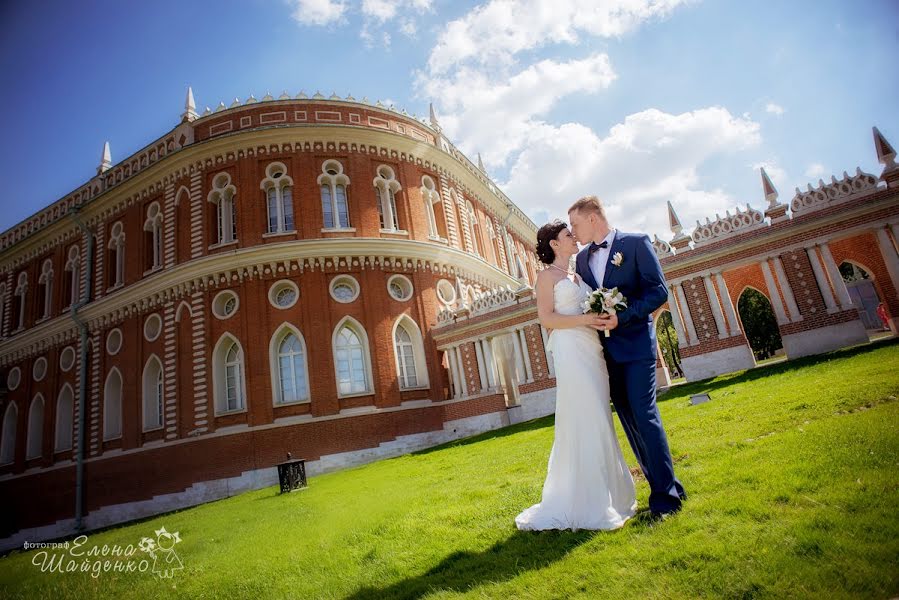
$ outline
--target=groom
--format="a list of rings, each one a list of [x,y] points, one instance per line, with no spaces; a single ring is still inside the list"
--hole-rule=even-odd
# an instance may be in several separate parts
[[[568,211],[572,232],[577,242],[590,244],[578,253],[576,260],[576,272],[592,289],[617,287],[625,297],[628,307],[616,315],[608,315],[599,329],[611,330],[609,337],[600,334],[610,378],[611,399],[633,451],[650,486],[649,506],[652,518],[662,518],[679,510],[687,494],[675,476],[667,439],[656,403],[656,341],[652,313],[668,299],[667,287],[661,267],[647,235],[618,232],[609,226],[602,203],[596,196],[586,196],[574,203]]]

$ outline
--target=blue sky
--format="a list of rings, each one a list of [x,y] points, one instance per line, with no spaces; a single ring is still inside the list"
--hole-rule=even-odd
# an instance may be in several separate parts
[[[433,100],[446,133],[472,158],[480,151],[494,180],[538,223],[563,214],[572,201],[586,192],[601,195],[616,226],[668,237],[664,200],[672,200],[686,226],[739,204],[764,209],[757,167],[765,164],[786,203],[796,187],[857,167],[879,175],[870,130],[876,124],[895,147],[899,142],[899,68],[899,3],[888,1],[769,2],[653,0],[487,0],[478,3],[441,0],[274,0],[161,2],[8,2],[0,4],[0,174],[6,191],[0,225],[2,231],[72,190],[94,175],[104,140],[111,143],[113,162],[119,162],[177,124],[187,85],[192,85],[199,109],[255,95],[322,91],[386,100],[421,116]]]

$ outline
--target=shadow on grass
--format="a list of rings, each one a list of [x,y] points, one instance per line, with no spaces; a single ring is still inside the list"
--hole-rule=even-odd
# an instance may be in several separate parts
[[[424,455],[449,448],[464,446],[484,441],[490,439],[495,439],[517,434],[526,431],[541,429],[553,426],[554,422],[554,415],[547,416],[485,432],[472,436],[424,449],[411,453],[412,456]]]
[[[892,337],[819,355],[808,356],[758,367],[735,373],[722,375],[717,377],[678,385],[667,390],[658,397],[658,403],[673,399],[686,397],[698,393],[707,393],[736,384],[746,383],[771,376],[798,370],[813,365],[869,353],[886,347],[899,345],[899,337]]]
[[[542,568],[561,559],[574,549],[599,534],[593,531],[529,532],[516,531],[513,535],[482,552],[455,552],[444,558],[439,564],[422,575],[411,577],[385,587],[365,587],[348,596],[346,600],[404,599],[413,600],[438,591],[466,592],[482,584],[508,580],[526,571]]]

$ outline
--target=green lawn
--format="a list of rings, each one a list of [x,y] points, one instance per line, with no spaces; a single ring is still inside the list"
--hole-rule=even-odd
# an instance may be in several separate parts
[[[619,598],[894,597],[899,591],[899,343],[893,340],[813,358],[778,364],[670,389],[660,404],[679,476],[691,497],[680,514],[655,526],[633,521],[616,532],[517,533],[512,520],[520,510],[538,501],[553,433],[551,417],[411,455],[312,479],[308,489],[282,496],[270,488],[89,535],[89,544],[135,544],[161,526],[179,532],[183,541],[175,546],[185,568],[166,581],[148,573],[42,573],[31,562],[36,551],[16,552],[0,560],[0,597],[57,598],[457,598]],[[690,407],[690,393],[710,392],[712,402]],[[640,506],[645,508],[648,489],[642,477],[637,481]],[[630,465],[636,464],[618,428]]]

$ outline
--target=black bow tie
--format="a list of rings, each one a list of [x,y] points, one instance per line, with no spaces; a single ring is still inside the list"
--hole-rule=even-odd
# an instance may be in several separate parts
[[[592,241],[588,252],[591,255],[599,249],[602,248],[606,248],[609,246],[608,241],[603,241],[602,243],[598,244]]]

